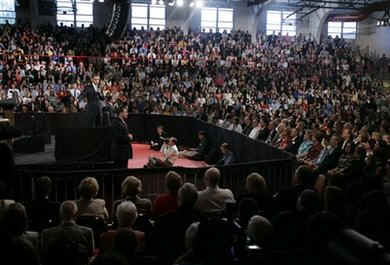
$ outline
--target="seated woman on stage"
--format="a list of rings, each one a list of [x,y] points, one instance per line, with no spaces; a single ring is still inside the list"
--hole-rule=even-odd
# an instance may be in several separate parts
[[[163,144],[160,151],[164,154],[164,158],[162,159],[155,157],[149,157],[149,161],[148,162],[144,167],[148,168],[159,167],[171,167],[173,166],[175,161],[178,157],[179,153],[177,146],[176,147],[177,140],[175,137],[171,137],[168,142]]]
[[[163,144],[168,140],[168,136],[166,132],[165,133],[164,128],[162,125],[158,125],[156,129],[156,133],[155,138],[151,140],[150,145],[151,143],[151,149],[156,150],[156,151],[160,150]]]

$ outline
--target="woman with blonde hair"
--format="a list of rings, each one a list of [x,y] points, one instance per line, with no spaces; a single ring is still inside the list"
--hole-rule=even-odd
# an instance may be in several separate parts
[[[96,216],[101,218],[105,220],[109,220],[109,215],[107,210],[105,206],[106,204],[104,199],[96,199],[99,189],[99,185],[96,179],[92,177],[85,177],[80,183],[78,189],[80,195],[80,199],[76,201],[78,209],[78,216]]]
[[[116,209],[118,205],[124,201],[129,201],[133,202],[137,209],[137,212],[142,215],[149,216],[151,215],[152,204],[150,200],[142,198],[138,195],[142,192],[142,181],[134,176],[127,176],[123,181],[121,185],[121,195],[122,199],[115,201],[113,205],[113,217],[115,218]]]
[[[248,207],[248,203],[251,204],[250,209],[251,212],[261,212],[263,216],[268,213],[268,207],[270,207],[270,195],[266,181],[263,176],[258,173],[254,172],[247,175],[245,186],[247,193],[241,196],[238,201],[238,205],[239,209],[243,210],[243,215],[250,214],[248,213],[244,213]],[[255,208],[253,204],[257,204]]]

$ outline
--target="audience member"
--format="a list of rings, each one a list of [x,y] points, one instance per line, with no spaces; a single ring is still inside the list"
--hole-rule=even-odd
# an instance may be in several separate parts
[[[61,204],[60,210],[61,222],[59,226],[43,230],[41,237],[41,251],[43,264],[87,264],[90,257],[92,257],[94,249],[94,238],[92,229],[77,225],[75,221],[77,214],[77,205],[72,201],[66,201]]]
[[[26,208],[28,215],[30,223],[29,224],[30,229],[40,232],[44,229],[54,226],[59,225],[59,209],[60,205],[58,202],[52,201],[49,198],[51,192],[52,186],[52,182],[50,178],[45,176],[37,179],[35,187],[36,187],[36,199],[29,203],[28,203]]]
[[[232,164],[236,162],[237,162],[234,154],[231,149],[230,145],[228,143],[224,143],[220,145],[220,150],[222,154],[222,158],[215,164],[218,166],[224,166]]]
[[[204,177],[204,183],[206,187],[205,189],[199,192],[198,199],[195,207],[202,213],[207,213],[220,212],[225,209],[225,203],[228,201],[234,201],[234,197],[232,192],[228,189],[223,189],[219,187],[220,171],[216,168],[210,168],[205,172]]]
[[[14,203],[9,206],[7,211],[4,217],[4,227],[11,237],[16,238],[20,238],[31,244],[31,246],[35,249],[36,253],[39,253],[39,235],[37,232],[27,231],[28,223],[28,219],[25,207],[20,203]]]
[[[269,247],[273,232],[273,227],[271,223],[265,218],[261,216],[257,215],[254,215],[249,221],[247,231],[248,236],[251,240],[254,243],[259,246],[263,248],[265,248]]]
[[[127,176],[123,181],[121,185],[121,191],[122,199],[114,202],[113,207],[113,213],[112,215],[115,220],[117,210],[117,206],[121,204],[124,201],[128,201],[133,202],[137,209],[138,214],[142,214],[150,217],[152,209],[152,204],[150,200],[142,198],[138,195],[142,192],[142,182],[137,178],[133,176]]]
[[[76,201],[78,209],[78,216],[95,216],[107,221],[109,217],[108,212],[105,206],[105,201],[102,199],[95,199],[99,191],[99,185],[96,179],[92,177],[87,177],[82,180],[79,185],[78,190],[79,188],[80,199]]]
[[[155,200],[153,206],[153,215],[156,217],[166,214],[170,212],[175,212],[178,207],[178,192],[182,184],[182,177],[177,173],[173,171],[169,171],[165,177],[165,184],[168,190],[168,192],[164,194],[159,195]]]
[[[151,149],[156,150],[154,151],[159,151],[164,143],[169,140],[167,133],[165,131],[163,126],[162,125],[158,125],[156,129],[156,136],[152,139],[150,143],[151,145]]]
[[[168,143],[163,144],[160,151],[163,155],[163,158],[161,159],[157,157],[149,157],[149,159],[148,163],[144,166],[145,168],[164,167],[173,167],[175,162],[177,159],[179,155],[179,153],[178,149],[176,145],[178,140],[174,137],[170,137]]]
[[[115,246],[115,242],[118,232],[126,230],[130,231],[134,234],[136,239],[136,243],[135,243],[137,251],[142,251],[145,246],[145,234],[140,231],[134,230],[133,227],[136,221],[138,215],[136,207],[131,201],[124,201],[117,207],[116,212],[116,217],[118,221],[118,230],[113,230],[103,233],[101,240],[102,244],[102,251],[107,252],[113,250]],[[132,247],[128,246],[130,248]]]
[[[193,160],[205,160],[205,158],[208,152],[210,147],[208,142],[207,135],[205,131],[199,131],[198,133],[199,145],[195,148],[190,148],[192,149],[182,151],[179,155]]]
[[[198,197],[197,189],[192,183],[186,183],[179,189],[178,196],[178,211],[170,212],[157,218],[149,242],[149,246],[152,253],[158,256],[162,264],[172,264],[175,259],[185,251],[185,234],[188,227],[193,223],[200,219],[194,209],[194,206]]]

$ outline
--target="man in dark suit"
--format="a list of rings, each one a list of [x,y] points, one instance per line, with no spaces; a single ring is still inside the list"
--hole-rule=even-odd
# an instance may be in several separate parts
[[[198,133],[199,145],[195,148],[193,148],[189,150],[182,151],[180,154],[180,156],[185,157],[189,159],[200,161],[204,160],[209,150],[209,145],[206,132],[204,131],[199,131]]]
[[[133,137],[128,131],[127,122],[128,115],[128,111],[126,107],[121,107],[117,113],[117,117],[113,119],[112,124],[112,130],[113,138],[111,148],[111,158],[115,163],[116,167],[121,168],[127,168],[128,163],[128,159],[131,159],[133,155],[131,144]]]
[[[72,201],[66,201],[61,204],[60,213],[62,220],[61,224],[58,226],[44,230],[41,235],[41,247],[43,264],[87,264],[90,257],[92,257],[94,249],[94,238],[92,229],[82,226],[76,224],[75,220],[77,213],[77,205]]]
[[[36,187],[36,199],[28,203],[26,208],[30,223],[29,227],[31,230],[40,232],[44,229],[57,225],[59,221],[58,219],[58,215],[60,204],[57,202],[49,200],[49,196],[51,191],[52,185],[52,180],[48,177],[44,176],[39,178],[35,183]]]
[[[229,144],[227,143],[223,143],[222,145],[221,143],[220,149],[222,154],[222,158],[215,164],[218,166],[224,166],[232,164],[236,162],[236,160],[234,155]]]
[[[100,77],[98,73],[95,73],[92,78],[91,83],[85,87],[78,98],[79,99],[87,98],[87,102],[88,102],[87,106],[88,120],[88,128],[94,128],[98,127],[102,125],[102,119],[103,113],[102,115],[103,103],[104,97],[100,90],[99,83],[100,85]]]
[[[168,141],[169,139],[168,135],[165,131],[163,126],[162,125],[158,125],[156,129],[156,133],[155,137],[151,140],[151,149],[156,150],[154,151],[159,151],[164,143]]]
[[[290,144],[286,147],[285,151],[289,152],[295,155],[297,154],[299,147],[302,142],[303,139],[301,138],[297,129],[295,128],[294,127],[291,131],[291,139],[292,137]]]

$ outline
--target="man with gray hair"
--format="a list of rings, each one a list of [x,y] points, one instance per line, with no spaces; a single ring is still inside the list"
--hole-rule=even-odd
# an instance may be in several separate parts
[[[133,202],[128,201],[124,201],[117,207],[116,214],[117,220],[118,218],[119,227],[126,227],[131,228],[134,224],[138,216],[136,207]]]
[[[133,225],[134,225],[138,216],[137,209],[134,203],[130,201],[124,201],[118,205],[116,209],[116,213],[115,214],[118,221],[118,228],[117,230],[113,230],[103,233],[101,238],[102,244],[102,249],[104,252],[112,250],[114,245],[114,240],[118,230],[123,229],[127,229],[130,231],[134,232],[136,238],[137,244],[137,250],[139,251],[144,248],[145,240],[145,236],[144,232],[138,231],[133,229]]]
[[[94,246],[94,238],[92,229],[82,226],[77,225],[75,221],[78,209],[74,201],[66,201],[61,204],[60,209],[61,224],[59,226],[43,230],[41,237],[41,247],[43,264],[84,264],[88,263],[88,259],[93,256]]]
[[[204,213],[208,214],[213,213],[217,213],[223,211],[225,208],[226,202],[231,202],[235,201],[233,193],[230,189],[223,189],[219,187],[220,173],[219,169],[213,167],[207,170],[204,175],[204,183],[206,187],[204,190],[198,192],[198,198],[197,202],[195,206],[200,213]]]

